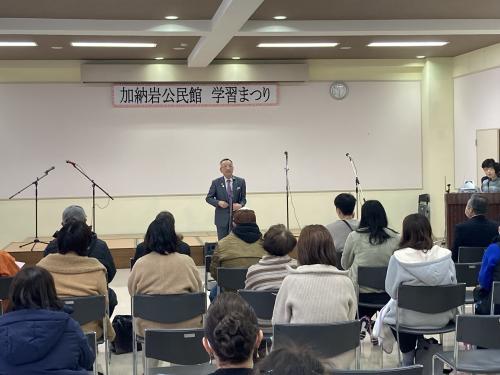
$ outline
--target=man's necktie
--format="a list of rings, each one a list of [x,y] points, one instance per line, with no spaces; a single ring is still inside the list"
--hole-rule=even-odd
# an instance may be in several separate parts
[[[233,196],[232,184],[232,180],[231,179],[227,179],[226,182],[226,188],[229,202],[227,203],[232,204]]]

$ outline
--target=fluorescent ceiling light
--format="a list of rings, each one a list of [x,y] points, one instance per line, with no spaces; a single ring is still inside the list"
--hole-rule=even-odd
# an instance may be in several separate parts
[[[431,41],[413,42],[409,42],[401,41],[399,42],[376,42],[370,43],[366,46],[371,47],[424,47],[443,46],[449,43],[450,42],[442,41]]]
[[[298,43],[294,42],[296,43],[260,43],[256,46],[262,48],[315,48],[334,47],[338,45],[338,43],[327,43],[323,42],[311,43],[303,42],[305,43]]]
[[[128,42],[73,42],[70,44],[74,47],[114,47],[137,48],[154,48],[158,45],[155,43],[150,43]]]
[[[153,59],[158,60],[163,60],[166,58],[162,57],[156,57]]]
[[[417,55],[416,58],[421,59],[423,59],[427,57],[424,55]]]
[[[0,47],[35,47],[39,45],[35,42],[8,41],[0,41]]]
[[[172,15],[170,16],[165,16],[165,19],[170,20],[176,20],[180,17]]]
[[[240,57],[236,56],[232,57],[232,60],[240,60]]]
[[[273,18],[276,20],[283,20],[287,19],[287,16],[274,16]]]

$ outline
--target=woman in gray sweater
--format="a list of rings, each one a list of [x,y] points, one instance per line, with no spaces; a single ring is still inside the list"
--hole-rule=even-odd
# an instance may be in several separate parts
[[[295,270],[290,268],[289,273],[285,278],[277,295],[272,319],[273,324],[290,323],[302,324],[317,323],[332,323],[353,320],[356,314],[357,300],[354,286],[346,271],[341,271],[336,267],[337,263],[333,240],[327,229],[321,225],[309,225],[302,229],[297,243],[299,267]],[[323,359],[326,365],[338,368],[349,368],[354,358],[354,351],[349,351],[333,358]]]

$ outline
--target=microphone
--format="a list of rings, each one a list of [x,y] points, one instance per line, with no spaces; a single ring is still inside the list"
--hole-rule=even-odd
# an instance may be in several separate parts
[[[284,151],[284,155],[287,156],[288,156],[288,152],[286,151]]]
[[[349,153],[346,153],[345,156],[350,160],[352,160],[352,158]]]
[[[76,165],[76,163],[72,161],[68,160],[66,160],[66,163],[70,164],[74,166]]]
[[[47,174],[51,171],[55,169],[55,166],[52,166],[52,167],[48,169],[43,173]]]

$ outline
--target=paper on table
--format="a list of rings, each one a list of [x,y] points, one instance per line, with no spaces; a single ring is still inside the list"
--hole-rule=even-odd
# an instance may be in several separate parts
[[[25,264],[26,263],[22,262],[17,261],[15,262],[17,266],[21,269]]]

